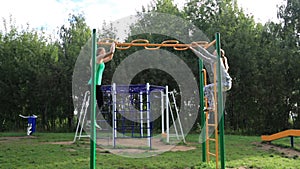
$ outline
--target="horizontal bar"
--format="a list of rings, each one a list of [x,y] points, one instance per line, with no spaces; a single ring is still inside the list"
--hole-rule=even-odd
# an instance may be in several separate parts
[[[217,155],[210,152],[208,152],[209,155],[215,156]]]
[[[190,47],[191,45],[192,44],[187,44],[171,43],[159,43],[161,44],[157,43],[116,43],[116,46],[119,47],[125,47],[132,46],[143,47],[147,46],[145,47]],[[110,45],[113,43],[107,42],[98,42],[99,45]],[[208,42],[203,42],[199,44],[205,46],[207,43]]]
[[[149,41],[145,39],[136,39],[128,43],[128,42],[121,43],[111,39],[102,39],[102,41],[100,41],[96,44],[101,45],[111,45],[114,41],[116,45],[116,49],[122,50],[126,50],[133,46],[139,47],[143,47],[148,50],[157,50],[161,48],[162,47],[173,47],[175,51],[176,50],[185,50],[189,49],[192,45],[193,44],[180,44],[179,41],[175,40],[166,40],[161,43],[149,43]],[[206,41],[197,41],[192,43],[197,43],[197,44],[202,46],[207,49],[208,48],[214,44],[215,44],[216,41],[215,40],[209,43]]]

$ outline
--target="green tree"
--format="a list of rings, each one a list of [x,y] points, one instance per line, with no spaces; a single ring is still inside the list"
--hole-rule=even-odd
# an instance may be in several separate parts
[[[76,59],[82,47],[90,37],[91,32],[86,24],[83,16],[70,15],[69,25],[63,25],[59,31],[59,39],[53,41],[42,31],[29,29],[30,26],[18,28],[11,20],[7,23],[4,19],[5,30],[0,32],[0,49],[1,65],[0,69],[1,81],[0,79],[1,94],[0,98],[1,102],[1,114],[0,118],[1,126],[1,130],[16,129],[23,127],[27,123],[18,116],[20,114],[27,115],[38,114],[38,127],[47,130],[55,131],[59,128],[69,130],[73,129],[72,75]]]
[[[300,84],[300,70],[299,66],[300,60],[300,19],[299,21],[300,15],[300,2],[296,0],[286,0],[286,4],[279,7],[278,16],[281,21],[282,29],[279,37],[282,41],[281,40],[280,48],[282,51],[283,58],[283,62],[282,66],[284,75],[285,76],[284,80],[284,84],[285,98],[283,103],[285,107],[285,112],[290,114],[293,118],[293,128],[300,128],[299,100],[300,96],[299,88]]]
[[[253,17],[245,15],[242,10],[238,8],[236,1],[223,1],[219,5],[219,9],[212,24],[212,28],[208,31],[212,34],[215,32],[221,32],[221,46],[226,52],[230,68],[229,72],[233,80],[233,87],[227,94],[227,104],[225,120],[233,129],[237,129],[248,133],[258,130],[254,127],[261,127],[259,121],[260,112],[257,109],[257,103],[256,99],[260,97],[257,94],[257,84],[259,81],[257,78],[258,71],[256,62],[257,60],[256,56],[259,56],[258,52],[260,48],[257,42],[260,40],[260,36],[261,26],[256,24]]]
[[[213,26],[212,23],[216,16],[219,8],[219,6],[217,5],[219,1],[215,0],[189,0],[184,7],[184,15],[186,19],[190,21],[201,30],[207,33],[206,31],[208,31]]]
[[[1,83],[0,81],[1,89],[1,115],[0,120],[2,129],[17,129],[24,126],[25,122],[18,116],[19,114],[28,115],[35,114],[39,116],[42,108],[39,106],[46,100],[40,97],[45,95],[44,93],[36,92],[39,83],[45,79],[45,70],[43,66],[51,64],[51,54],[47,47],[48,41],[42,32],[30,29],[29,25],[25,28],[21,29],[15,26],[15,23],[11,22],[7,23],[4,19],[5,32],[1,36],[0,42],[1,44],[1,72]],[[42,103],[37,104],[37,100]]]
[[[55,123],[58,118],[60,127],[65,127],[63,125],[67,124],[67,128],[72,131],[73,121],[73,113],[74,107],[73,109],[72,88],[72,77],[75,63],[78,56],[83,46],[87,43],[91,36],[91,32],[90,28],[86,24],[84,16],[80,14],[78,15],[70,14],[69,23],[66,25],[61,26],[59,33],[59,53],[56,67],[57,71],[57,75],[58,80],[56,92],[59,96],[57,99],[57,104],[55,104],[57,108],[57,114],[52,114],[53,118],[52,119],[52,123]],[[67,123],[63,120],[67,118]]]

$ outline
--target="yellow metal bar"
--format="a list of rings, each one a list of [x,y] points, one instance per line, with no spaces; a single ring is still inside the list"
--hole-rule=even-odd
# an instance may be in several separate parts
[[[114,42],[116,43],[116,49],[122,50],[126,50],[133,46],[140,47],[144,47],[145,49],[152,50],[156,50],[162,47],[173,47],[174,50],[188,50],[191,45],[192,44],[180,44],[179,41],[175,40],[168,40],[164,41],[161,43],[149,43],[149,41],[145,39],[136,39],[128,43],[129,42],[125,42],[123,43],[117,42],[111,39],[103,39],[98,42],[98,45],[111,45],[113,41]],[[196,43],[206,48],[212,45],[213,45],[213,43],[209,43],[205,41],[197,41]]]
[[[210,161],[209,148],[210,150],[209,145],[209,134],[208,119],[209,111],[205,111],[205,127],[206,125],[205,129],[206,127],[205,133],[206,131],[206,146],[207,162],[209,162]],[[207,74],[206,69],[201,70],[203,71],[204,79],[204,86],[208,85],[207,84]],[[206,96],[205,99],[205,106],[207,109],[208,104]]]
[[[207,85],[207,78],[206,73],[207,75],[206,69],[201,70],[203,71],[204,77],[204,85]]]
[[[204,79],[204,86],[208,85],[207,84],[207,74],[206,69],[201,70],[203,71]],[[205,105],[206,109],[208,105],[207,101],[207,99],[205,96]],[[207,113],[207,112],[206,111],[206,113]],[[206,117],[206,119],[207,119],[207,118]]]
[[[206,49],[215,44],[216,42],[216,38],[215,40],[211,42],[206,44],[204,47]]]
[[[208,115],[207,111],[205,115],[206,117],[206,122],[205,120],[206,126],[206,148],[207,158],[207,162],[211,161],[210,160],[210,152],[209,148],[210,150],[209,143],[209,134],[208,119]],[[207,101],[206,99],[206,103],[207,105]]]
[[[219,148],[218,131],[218,112],[217,108],[214,112],[214,116],[215,128],[215,140],[216,138],[215,145],[216,165],[216,169],[218,169],[219,152]],[[215,71],[214,76],[214,105],[215,103],[214,107],[217,107],[217,104],[219,104],[217,101],[217,78],[216,74],[217,70],[217,66],[215,62],[214,67],[214,73]],[[220,90],[219,92],[221,92]]]
[[[210,152],[207,154],[214,156],[216,156],[216,154]]]

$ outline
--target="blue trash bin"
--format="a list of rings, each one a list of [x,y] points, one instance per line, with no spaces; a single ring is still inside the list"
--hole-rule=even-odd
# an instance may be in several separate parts
[[[23,118],[27,119],[28,124],[27,125],[27,135],[29,135],[33,134],[36,130],[36,121],[37,117],[36,115],[30,116],[24,116],[20,114],[19,116]]]
[[[27,135],[30,135],[34,133],[36,128],[36,120],[37,116],[29,116],[28,119],[28,130],[29,134]]]

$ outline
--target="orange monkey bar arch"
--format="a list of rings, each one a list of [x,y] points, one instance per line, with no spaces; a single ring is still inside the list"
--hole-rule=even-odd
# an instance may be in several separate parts
[[[143,47],[148,50],[157,50],[161,48],[162,47],[173,47],[174,50],[178,50],[180,51],[190,49],[188,48],[192,45],[190,44],[182,44],[177,40],[166,40],[159,44],[160,43],[151,43],[146,39],[137,39],[130,41],[132,42],[126,42],[122,43],[111,39],[103,39],[98,42],[98,45],[111,45],[113,41],[114,42],[116,43],[116,49],[122,50],[126,50],[133,46],[142,47]],[[205,41],[197,41],[196,43],[202,46],[207,49],[208,48],[214,44],[215,44],[216,40],[213,41],[209,43]]]

